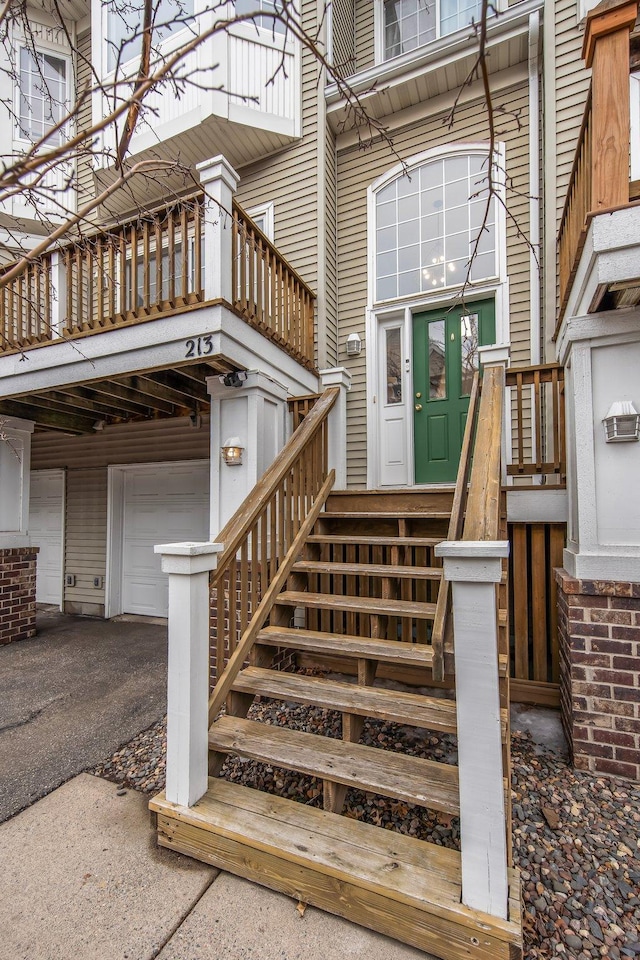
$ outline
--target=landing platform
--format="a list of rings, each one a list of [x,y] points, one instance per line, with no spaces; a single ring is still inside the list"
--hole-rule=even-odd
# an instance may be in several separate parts
[[[210,779],[208,792],[193,808],[172,804],[161,793],[150,802],[150,809],[156,813],[159,845],[178,851],[390,936],[446,960],[520,960],[522,953],[520,890],[518,873],[510,871],[510,920],[505,921],[471,910],[461,904],[460,854],[455,851],[218,779]]]

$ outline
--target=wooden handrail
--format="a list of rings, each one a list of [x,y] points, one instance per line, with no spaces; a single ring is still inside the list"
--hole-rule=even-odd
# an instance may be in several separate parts
[[[328,465],[328,417],[339,393],[338,386],[326,390],[267,471],[217,537],[223,545],[216,568],[211,575],[211,587],[214,592],[215,614],[211,654],[215,664],[214,677],[218,682],[228,661],[238,662],[235,654],[239,643],[251,646],[249,630],[265,609],[264,599],[273,595],[273,584],[283,582],[281,571],[288,562],[294,543],[299,544],[299,530],[308,528],[308,516],[316,516],[326,498],[325,485],[330,473]]]
[[[479,375],[477,371],[474,376],[470,397],[456,482],[447,536],[447,540],[459,540],[462,535],[472,457],[473,437],[477,412],[479,389]],[[444,647],[451,607],[451,590],[449,582],[443,580],[438,595],[432,633],[432,672],[434,681],[442,681],[444,677]]]
[[[473,541],[494,541],[499,539],[500,525],[501,461],[501,440],[505,385],[505,372],[502,366],[484,368],[481,397],[478,412],[477,428],[462,539]]]

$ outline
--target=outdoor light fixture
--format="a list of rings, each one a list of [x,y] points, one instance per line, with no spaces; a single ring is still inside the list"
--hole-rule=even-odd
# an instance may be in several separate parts
[[[638,441],[640,434],[640,416],[631,401],[617,401],[612,404],[608,413],[603,421],[606,443]]]
[[[220,382],[226,387],[240,388],[247,379],[247,371],[235,371],[220,377]]]
[[[346,344],[347,356],[355,356],[361,353],[362,345],[361,338],[357,332],[351,334],[347,337]]]
[[[226,464],[230,466],[238,465],[242,465],[242,454],[244,449],[241,444],[239,437],[235,436],[226,440],[221,449],[222,456]]]

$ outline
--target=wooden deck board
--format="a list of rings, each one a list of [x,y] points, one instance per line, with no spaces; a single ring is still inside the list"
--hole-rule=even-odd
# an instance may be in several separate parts
[[[315,705],[323,708],[449,733],[456,733],[456,706],[454,700],[424,696],[420,694],[369,686],[361,686],[346,682],[306,676],[299,674],[249,667],[239,674],[234,685],[234,690],[244,693],[252,693],[277,699]]]
[[[302,591],[285,591],[276,598],[276,604],[281,605],[308,607],[319,609],[328,609],[351,610],[358,613],[411,617],[419,619],[434,620],[436,604],[402,600],[335,594],[314,593]]]
[[[270,626],[261,631],[257,642],[294,649],[352,657],[364,657],[405,666],[430,667],[432,659],[431,647],[425,644],[403,643],[399,641],[319,632],[294,628],[288,629],[276,626]]]
[[[477,914],[460,903],[460,858],[457,852],[233,784],[210,780],[208,793],[192,809],[168,803],[162,794],[151,801],[150,808],[158,813],[159,843],[250,879],[449,960],[515,960],[521,956],[521,932],[519,914],[519,888],[517,875],[511,874],[511,907],[518,906],[512,922]]]
[[[212,750],[236,754],[374,793],[398,799],[421,806],[456,815],[459,809],[458,786],[458,769],[454,766],[416,757],[392,753],[365,746],[229,716],[221,716],[209,730],[209,745]]]
[[[404,546],[419,547],[432,547],[446,539],[444,536],[435,537],[387,536],[382,535],[378,536],[323,534],[313,534],[307,538],[307,543],[318,543],[378,546],[400,547]]]
[[[318,573],[336,575],[348,575],[374,577],[383,577],[399,579],[442,581],[443,568],[394,565],[388,564],[333,562],[303,560],[297,562],[293,568],[295,572],[306,573]]]

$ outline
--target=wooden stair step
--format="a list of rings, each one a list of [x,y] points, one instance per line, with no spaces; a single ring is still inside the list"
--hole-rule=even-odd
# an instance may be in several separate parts
[[[436,604],[416,601],[363,597],[358,597],[336,594],[313,593],[304,591],[283,591],[276,599],[276,604],[281,606],[306,607],[318,609],[340,610],[367,614],[409,617],[426,620],[433,620],[435,616]]]
[[[373,793],[402,800],[409,803],[455,815],[459,813],[458,767],[425,759],[393,753],[357,744],[230,716],[221,716],[209,730],[209,746],[212,750],[235,754]]]
[[[456,708],[455,701],[444,698],[425,696],[421,694],[362,685],[348,682],[255,667],[247,667],[238,674],[233,689],[238,692],[253,694],[280,700],[308,704],[365,717],[369,717],[447,733],[456,733]]]
[[[446,538],[442,536],[435,537],[409,536],[383,536],[352,535],[318,534],[314,533],[307,538],[307,542],[322,544],[326,543],[340,545],[344,544],[355,546],[374,546],[403,547],[407,546],[418,547],[432,547],[442,542]]]
[[[518,956],[522,940],[520,921],[520,892],[517,872],[509,871],[511,920],[498,920],[478,913],[461,904],[461,858],[459,852],[233,783],[210,778],[206,794],[191,808],[169,802],[163,793],[151,799],[150,808],[157,814],[159,844],[249,879],[409,943],[429,953],[438,944],[445,945],[451,960],[504,960]],[[482,924],[481,944],[478,935],[478,923]]]
[[[441,567],[421,567],[417,566],[377,564],[305,560],[300,560],[293,567],[294,572],[351,576],[384,577],[399,579],[442,581],[443,571]]]
[[[271,646],[356,658],[362,658],[408,666],[431,668],[433,656],[431,646],[427,644],[416,644],[384,639],[335,634],[301,629],[270,626],[263,629],[258,636],[257,642]]]
[[[423,509],[417,510],[400,512],[396,511],[348,511],[326,510],[320,516],[319,520],[361,519],[365,520],[386,519],[398,520],[399,519],[423,519],[427,520],[432,519],[443,519],[448,520],[451,514],[451,510],[433,509]]]

